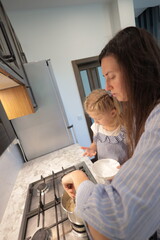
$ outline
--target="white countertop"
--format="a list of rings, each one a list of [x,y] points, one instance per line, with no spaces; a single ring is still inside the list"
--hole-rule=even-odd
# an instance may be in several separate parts
[[[41,176],[45,177],[51,175],[53,170],[55,172],[62,171],[62,167],[66,168],[77,164],[84,161],[91,171],[92,164],[91,160],[87,157],[83,157],[83,151],[77,143],[68,147],[58,150],[54,152],[41,157],[35,159],[24,164],[23,168],[20,171],[16,180],[16,182],[12,192],[6,209],[0,226],[0,239],[7,240],[18,240],[18,237],[22,219],[26,198],[28,187],[30,183],[39,180]]]

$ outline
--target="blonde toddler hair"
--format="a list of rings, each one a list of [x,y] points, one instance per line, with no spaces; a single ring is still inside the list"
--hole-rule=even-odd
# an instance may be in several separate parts
[[[115,117],[115,121],[119,123],[120,125],[122,124],[121,111],[121,107],[119,102],[115,98],[111,96],[110,92],[109,92],[104,89],[95,89],[97,90],[93,90],[86,98],[84,102],[84,108],[87,114],[88,113],[95,112],[98,114],[105,113],[114,109],[115,109],[117,113]]]

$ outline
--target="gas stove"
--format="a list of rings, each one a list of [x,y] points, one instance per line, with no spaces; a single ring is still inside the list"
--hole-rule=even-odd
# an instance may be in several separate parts
[[[19,235],[19,240],[81,240],[79,239],[88,240],[89,238],[86,229],[84,225],[80,225],[74,224],[70,221],[66,212],[63,208],[61,204],[61,200],[64,190],[61,181],[62,177],[66,174],[77,169],[84,171],[90,180],[96,183],[96,181],[85,162],[82,162],[76,165],[65,169],[62,167],[62,171],[55,173],[52,171],[50,176],[45,177],[41,176],[39,180],[30,184],[28,188],[28,191],[25,206],[21,227]]]

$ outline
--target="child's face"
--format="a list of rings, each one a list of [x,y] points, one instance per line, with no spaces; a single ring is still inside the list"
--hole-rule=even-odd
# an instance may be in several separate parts
[[[112,110],[105,113],[98,113],[97,115],[97,112],[90,112],[88,113],[89,115],[94,121],[96,123],[103,126],[104,127],[108,127],[112,125],[113,124],[113,120],[115,117],[116,112],[115,109]]]

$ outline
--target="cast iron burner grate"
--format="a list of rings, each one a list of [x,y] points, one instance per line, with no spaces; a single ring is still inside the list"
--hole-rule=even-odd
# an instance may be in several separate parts
[[[61,198],[64,192],[64,190],[61,181],[63,176],[68,173],[77,169],[85,172],[88,177],[92,182],[97,183],[84,161],[78,164],[65,169],[62,167],[62,171],[55,173],[52,170],[52,174],[44,178],[43,176],[37,181],[30,184],[28,190],[27,196],[23,218],[19,236],[18,240],[82,240],[88,240],[88,235],[86,231],[86,226],[76,226],[76,224],[73,225],[66,212],[61,205]]]

